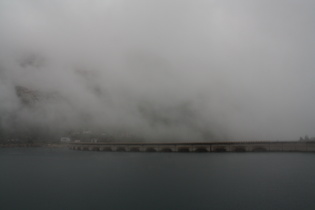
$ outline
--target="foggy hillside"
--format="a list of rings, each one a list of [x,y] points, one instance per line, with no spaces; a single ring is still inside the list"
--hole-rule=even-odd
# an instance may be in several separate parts
[[[0,5],[0,138],[55,139],[72,132],[87,130],[114,135],[124,134],[140,140],[151,141],[200,141],[223,140],[292,140],[304,135],[315,136],[315,79],[315,27],[314,2],[306,0],[253,1],[243,0],[180,1],[112,0],[99,1],[75,0],[54,1],[20,0],[1,0]]]

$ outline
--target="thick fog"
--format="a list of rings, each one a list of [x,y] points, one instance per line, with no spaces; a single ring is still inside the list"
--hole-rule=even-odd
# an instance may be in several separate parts
[[[0,120],[2,133],[13,133],[21,131],[40,131],[49,133],[82,130],[119,134],[125,133],[150,141],[270,140],[293,140],[305,135],[315,136],[315,1],[305,0],[155,0],[0,0]]]

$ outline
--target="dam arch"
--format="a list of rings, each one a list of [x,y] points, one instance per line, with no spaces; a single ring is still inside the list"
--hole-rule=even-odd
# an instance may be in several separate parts
[[[161,147],[160,152],[172,152],[174,151],[170,148],[162,148]]]
[[[157,152],[157,150],[156,149],[152,147],[149,147],[145,149],[145,152]]]

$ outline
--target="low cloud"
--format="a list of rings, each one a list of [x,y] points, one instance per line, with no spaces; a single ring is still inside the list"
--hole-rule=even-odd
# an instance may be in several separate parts
[[[38,131],[59,135],[70,131],[91,129],[98,132],[119,133],[126,133],[148,141],[200,141],[223,140],[291,140],[304,135],[315,136],[313,125],[315,124],[314,92],[315,84],[314,39],[315,35],[314,14],[315,4],[311,1],[249,1],[245,0],[179,1],[110,0],[104,1],[70,0],[62,1],[12,0],[1,0],[0,5],[0,122],[2,133],[30,133]]]

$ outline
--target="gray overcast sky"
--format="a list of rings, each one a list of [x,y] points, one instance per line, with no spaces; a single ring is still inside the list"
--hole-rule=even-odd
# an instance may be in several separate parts
[[[252,139],[256,140],[295,139],[303,135],[315,136],[315,10],[315,1],[309,0],[127,0],[0,0],[0,100],[1,126],[5,128],[12,126],[12,118],[20,123],[67,127],[99,126],[106,130],[116,129],[143,135],[150,139],[163,139],[206,140],[210,138],[219,139]],[[23,107],[17,97],[13,88],[18,85],[47,93],[57,93],[62,99],[48,102],[42,102],[32,109]],[[35,54],[44,59],[44,64],[39,67],[18,65],[20,61],[29,54]]]

